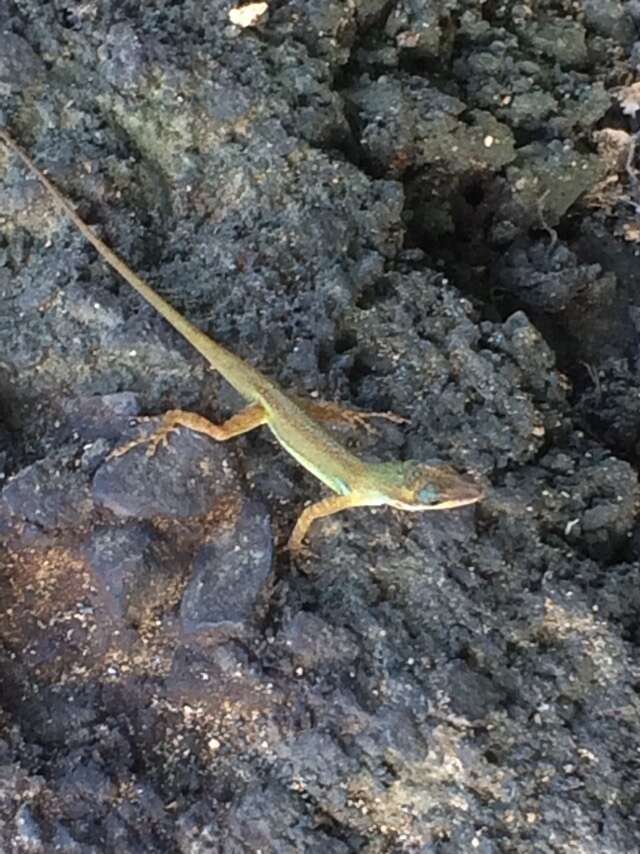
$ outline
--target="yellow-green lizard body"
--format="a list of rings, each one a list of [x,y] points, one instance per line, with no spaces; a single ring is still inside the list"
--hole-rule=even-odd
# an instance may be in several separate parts
[[[255,368],[206,335],[184,317],[129,268],[93,231],[78,215],[70,202],[12,139],[6,131],[0,128],[0,138],[26,165],[37,177],[74,224],[108,264],[152,306],[236,389],[250,405],[220,426],[196,414],[175,409],[165,414],[162,427],[151,437],[131,443],[115,453],[123,453],[139,442],[150,442],[153,450],[179,426],[189,427],[218,440],[226,440],[263,424],[269,427],[277,440],[287,452],[335,493],[305,509],[300,516],[288,542],[289,549],[294,552],[301,550],[304,537],[313,521],[350,507],[386,505],[409,511],[447,509],[478,502],[485,494],[479,485],[445,465],[428,465],[413,461],[378,463],[365,462],[344,448],[319,421],[342,420],[359,423],[372,416],[402,420],[388,413],[361,413],[341,409],[337,404],[302,401],[286,392]]]

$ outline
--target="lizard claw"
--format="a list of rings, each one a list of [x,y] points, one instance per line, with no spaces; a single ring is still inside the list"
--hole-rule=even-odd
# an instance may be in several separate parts
[[[377,433],[376,429],[369,424],[369,420],[375,418],[383,419],[398,424],[408,423],[408,419],[391,412],[367,412],[347,410],[344,415],[346,421],[351,424],[363,428],[368,434]]]
[[[288,552],[292,559],[297,562],[303,560],[316,560],[320,557],[311,548],[301,543],[293,543],[290,539],[284,548],[284,550]]]
[[[107,458],[107,461],[121,457],[137,446],[146,441],[146,439],[135,439],[113,449],[109,454]]]
[[[176,427],[162,427],[152,435],[140,441],[148,443],[146,454],[147,458],[152,458],[157,452],[160,447],[165,448],[168,446],[170,436],[175,431]]]
[[[170,435],[176,428],[173,426],[164,425],[150,435],[136,438],[114,449],[107,458],[107,460],[115,459],[126,454],[134,448],[143,445],[147,445],[146,454],[147,458],[152,458],[156,453],[160,447],[166,447],[168,443]],[[142,420],[150,420],[147,417]]]
[[[353,411],[345,413],[345,419],[349,425],[364,429],[369,434],[374,434],[378,431],[369,423],[368,419],[375,416],[375,413],[367,413],[365,414]]]
[[[377,412],[369,413],[371,416],[387,420],[397,424],[404,424],[409,423],[409,419],[391,412]]]

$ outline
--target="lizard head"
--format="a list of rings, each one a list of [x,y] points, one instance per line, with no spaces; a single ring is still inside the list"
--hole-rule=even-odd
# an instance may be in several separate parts
[[[376,466],[378,483],[384,485],[379,494],[384,495],[384,503],[406,511],[417,511],[450,509],[477,502],[484,498],[485,492],[481,486],[470,478],[462,476],[449,465],[441,464],[428,464],[410,460],[398,463],[381,463]]]

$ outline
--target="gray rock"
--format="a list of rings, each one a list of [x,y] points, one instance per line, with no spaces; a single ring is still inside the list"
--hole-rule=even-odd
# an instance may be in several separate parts
[[[44,851],[44,841],[42,837],[42,832],[39,823],[36,819],[29,805],[25,803],[19,807],[14,819],[15,825],[15,841],[20,847],[21,854],[30,854]]]
[[[120,456],[109,459],[98,469],[93,480],[93,496],[97,503],[109,509],[118,516],[146,519],[158,516],[185,518],[204,515],[211,511],[219,497],[229,492],[237,483],[237,476],[226,447],[182,427],[171,435],[167,445],[158,449],[154,456],[147,455],[148,445],[143,444]],[[154,430],[148,423],[142,429],[148,433]]]
[[[45,69],[44,64],[33,50],[29,42],[12,32],[3,29],[0,39],[0,93],[6,95],[36,82],[43,76]]]
[[[265,594],[271,571],[273,555],[273,537],[266,507],[261,502],[250,501],[243,504],[237,517],[215,539],[201,547],[193,562],[193,576],[184,593],[180,613],[183,626],[189,633],[218,628],[239,628],[250,619],[261,599]]]
[[[70,467],[69,461],[64,453],[52,455],[25,468],[8,481],[2,492],[2,500],[8,512],[19,520],[28,521],[42,530],[50,531],[54,529],[69,526],[77,526],[87,521],[93,508],[93,502],[88,478],[86,474]]]
[[[174,540],[164,535],[147,522],[137,523],[128,523],[120,527],[107,527],[97,528],[92,532],[90,542],[86,550],[88,562],[95,572],[104,593],[108,607],[114,614],[130,622],[139,623],[155,609],[171,600],[173,594],[181,579],[179,550]]]

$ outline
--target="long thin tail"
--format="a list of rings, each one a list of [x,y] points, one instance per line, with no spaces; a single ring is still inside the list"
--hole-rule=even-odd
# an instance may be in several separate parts
[[[128,265],[111,250],[78,215],[69,200],[64,196],[4,129],[0,128],[0,138],[11,151],[17,155],[36,176],[81,233],[95,248],[105,261],[154,308],[246,398],[255,399],[256,383],[260,381],[268,382],[261,374],[225,348],[207,336],[185,318],[130,269]]]

